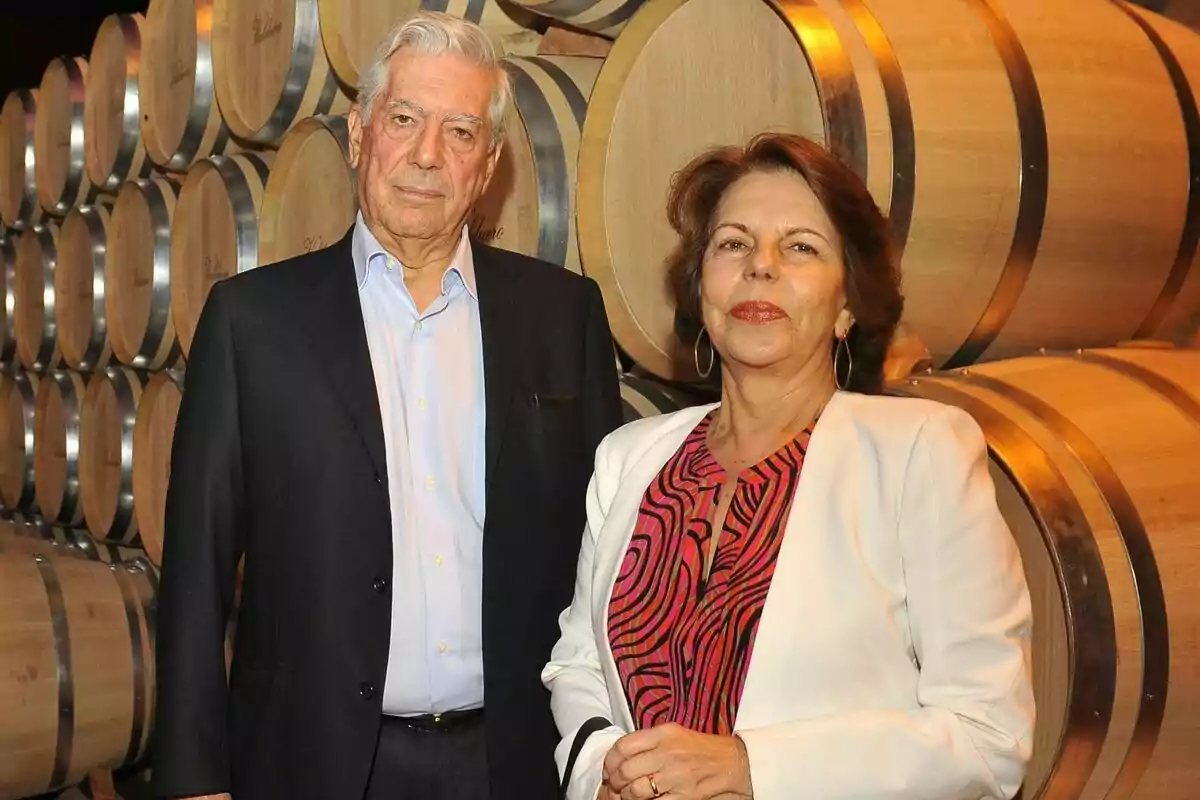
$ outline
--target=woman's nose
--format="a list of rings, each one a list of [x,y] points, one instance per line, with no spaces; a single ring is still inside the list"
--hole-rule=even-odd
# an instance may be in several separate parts
[[[780,269],[780,255],[775,247],[760,247],[755,249],[748,261],[747,277],[755,279],[774,279],[778,277]]]

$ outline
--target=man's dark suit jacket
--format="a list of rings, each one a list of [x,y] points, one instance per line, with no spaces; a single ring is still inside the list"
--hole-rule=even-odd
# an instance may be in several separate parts
[[[214,284],[194,336],[174,439],[158,612],[156,723],[152,762],[155,793],[169,797],[231,791],[235,800],[354,800],[363,796],[375,751],[390,641],[392,542],[383,431],[348,235],[331,247]],[[555,266],[473,242],[485,367],[486,471],[482,627],[488,766],[494,800],[552,800],[558,791],[553,752],[559,738],[539,675],[558,636],[557,615],[571,600],[595,448],[621,420],[616,368],[601,295],[596,284]],[[236,568],[244,552],[245,562],[234,657],[227,687],[222,638],[233,606]]]

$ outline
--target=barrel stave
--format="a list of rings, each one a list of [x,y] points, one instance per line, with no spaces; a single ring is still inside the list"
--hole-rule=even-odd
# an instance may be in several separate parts
[[[174,325],[182,353],[186,356],[189,351],[201,311],[213,283],[223,278],[257,267],[260,262],[259,227],[266,186],[275,156],[271,153],[243,153],[226,157],[213,157],[199,163],[190,170],[181,190],[172,229],[170,253],[170,300]]]
[[[258,232],[258,264],[269,264],[329,246],[344,236],[354,223],[358,201],[356,172],[349,166],[349,128],[345,117],[319,116],[303,120],[287,135],[272,162],[270,174],[262,193]]]
[[[134,510],[142,544],[149,559],[156,565],[161,562],[164,529],[165,503],[171,471],[170,457],[176,420],[182,400],[183,374],[172,371],[164,371],[150,376],[138,405],[133,442],[134,456],[132,478],[133,495],[136,499]]]
[[[1196,775],[1187,751],[1196,734],[1200,683],[1194,680],[1200,613],[1196,611],[1196,550],[1190,532],[1200,521],[1194,470],[1187,470],[1200,439],[1200,352],[1119,348],[1068,355],[1010,359],[908,381],[902,391],[963,407],[979,421],[990,444],[999,502],[1021,549],[1034,600],[1035,630],[1033,665],[1039,704],[1039,727],[1025,796],[1067,796],[1090,800],[1108,796],[1186,798]],[[1059,477],[1056,490],[1045,492],[1046,469]],[[1063,520],[1063,509],[1076,507],[1075,523]],[[1006,425],[1018,435],[1017,445],[1003,438]],[[1106,700],[1094,692],[1107,684],[1111,689]],[[1080,708],[1081,698],[1094,708]]]
[[[94,41],[91,53],[84,111],[85,167],[89,181],[101,191],[115,193],[125,180],[148,177],[152,167],[142,142],[138,83],[141,54],[143,14],[110,14],[101,24]]]
[[[126,183],[122,188],[112,211],[105,268],[104,295],[107,328],[113,352],[120,362],[141,369],[159,369],[173,365],[180,356],[170,304],[170,255],[172,222],[180,186],[176,181],[163,177]]]
[[[138,80],[139,102],[142,112],[141,135],[149,158],[161,168],[174,172],[185,172],[196,160],[225,152],[232,142],[228,128],[221,117],[215,94],[212,54],[213,0],[151,0],[145,19],[142,58],[145,67],[140,70]]]

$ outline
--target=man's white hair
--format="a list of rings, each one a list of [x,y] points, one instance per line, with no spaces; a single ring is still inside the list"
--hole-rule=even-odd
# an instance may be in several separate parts
[[[395,26],[383,41],[371,66],[362,72],[358,89],[358,103],[364,123],[370,123],[373,104],[387,84],[389,60],[401,48],[428,55],[458,54],[495,73],[496,83],[488,108],[492,148],[504,139],[504,119],[512,94],[511,82],[489,37],[479,26],[463,19],[439,12],[421,11],[407,17]]]

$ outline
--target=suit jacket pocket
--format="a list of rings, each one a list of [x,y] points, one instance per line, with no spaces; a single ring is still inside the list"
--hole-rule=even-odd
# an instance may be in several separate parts
[[[527,405],[535,411],[544,409],[548,410],[559,409],[573,409],[578,407],[578,395],[572,393],[550,392],[531,392],[527,398]]]

